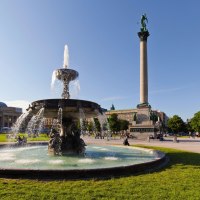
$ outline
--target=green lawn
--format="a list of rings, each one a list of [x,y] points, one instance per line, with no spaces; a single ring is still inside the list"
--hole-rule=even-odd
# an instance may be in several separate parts
[[[39,137],[34,137],[36,138],[32,137],[28,137],[28,134],[20,134],[18,135],[27,137],[27,141],[48,141],[49,139],[49,137],[45,134],[40,134]],[[15,139],[11,139],[13,138],[9,139],[7,138],[8,134],[0,134],[0,142],[14,142],[18,141]]]
[[[139,200],[137,199],[148,200],[156,199],[163,200],[163,199],[170,200],[184,200],[189,199],[191,200],[200,199],[200,154],[165,148],[153,148],[166,152],[170,159],[170,163],[164,168],[157,172],[146,174],[135,175],[127,177],[108,179],[110,180],[98,180],[64,181],[49,181],[27,180],[0,179],[0,200],[7,199],[11,200],[18,199],[36,199],[40,200],[45,199],[50,200],[54,200],[58,199],[62,200],[69,199],[117,199],[121,200],[128,199],[132,199]]]

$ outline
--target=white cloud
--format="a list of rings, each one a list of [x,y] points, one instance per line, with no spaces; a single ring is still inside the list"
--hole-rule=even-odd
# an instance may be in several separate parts
[[[189,87],[177,87],[176,88],[172,88],[157,90],[151,91],[148,93],[152,94],[155,94],[169,92],[173,92],[186,89]]]
[[[11,101],[2,101],[4,102],[8,105],[6,106],[13,107],[18,107],[23,109],[23,112],[25,112],[28,107],[30,103],[29,101],[23,100],[15,100]]]

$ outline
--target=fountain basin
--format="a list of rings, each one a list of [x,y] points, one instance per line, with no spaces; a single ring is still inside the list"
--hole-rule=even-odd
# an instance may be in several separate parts
[[[96,116],[100,113],[102,113],[102,110],[100,106],[96,103],[90,101],[74,99],[42,99],[44,100],[40,100],[32,102],[31,107],[28,109],[31,109],[33,114],[35,114],[43,107],[45,108],[44,117],[56,118],[58,114],[58,108],[62,108],[63,112],[62,116],[64,117],[62,118],[69,118],[76,119],[80,118],[80,108],[83,111],[86,118],[91,118]]]
[[[87,146],[85,156],[76,156],[72,155],[64,156],[52,156],[48,155],[46,150],[47,148],[45,144],[41,146],[32,146],[12,148],[1,148],[0,151],[1,156],[0,161],[0,177],[24,178],[45,179],[70,179],[95,178],[100,178],[117,176],[128,175],[150,169],[155,167],[163,163],[166,158],[164,153],[152,150],[148,150],[139,148],[116,146],[99,146],[91,145]]]

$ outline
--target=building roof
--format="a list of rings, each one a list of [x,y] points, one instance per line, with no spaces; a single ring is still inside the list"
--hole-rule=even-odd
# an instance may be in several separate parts
[[[4,102],[0,102],[0,108],[7,107],[7,106]]]

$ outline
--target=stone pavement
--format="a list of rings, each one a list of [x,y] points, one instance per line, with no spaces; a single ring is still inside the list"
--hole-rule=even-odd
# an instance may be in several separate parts
[[[179,143],[174,143],[172,137],[168,137],[164,138],[164,141],[155,140],[151,139],[150,141],[151,142],[142,140],[130,139],[128,140],[130,145],[143,144],[141,145],[156,146],[161,147],[172,148],[187,151],[193,152],[200,153],[200,138],[178,138]],[[118,137],[112,138],[108,140],[106,139],[108,138],[102,139],[95,139],[92,137],[84,136],[83,139],[84,140],[86,144],[93,144],[106,145],[108,144],[113,145],[111,144],[118,145],[123,145],[123,139],[121,139]]]
[[[149,143],[149,141],[132,139],[128,139],[130,145],[135,145],[137,144],[151,146],[156,146],[161,147],[172,148],[187,151],[198,153],[200,153],[200,138],[178,138],[179,143],[174,143],[172,137],[166,137],[165,136],[164,141],[155,140],[151,139]],[[102,139],[96,139],[93,137],[83,136],[85,137],[82,137],[86,144],[90,144],[109,145],[123,145],[123,140],[125,139],[120,139],[119,137],[109,138],[109,140],[106,139],[108,138]],[[0,145],[3,145],[10,144],[10,142],[1,142]],[[41,143],[39,142],[29,142],[32,143]],[[49,142],[41,142],[46,144]]]

